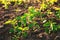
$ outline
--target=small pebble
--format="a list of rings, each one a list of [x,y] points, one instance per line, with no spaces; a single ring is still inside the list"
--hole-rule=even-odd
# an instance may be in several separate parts
[[[2,26],[4,25],[0,25],[0,28],[4,27]]]

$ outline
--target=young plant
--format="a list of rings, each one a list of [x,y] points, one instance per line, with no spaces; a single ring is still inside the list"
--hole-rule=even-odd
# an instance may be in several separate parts
[[[58,20],[59,18],[60,20],[60,10],[59,10],[58,11],[57,10],[55,14]]]
[[[54,32],[55,30],[56,32],[58,27],[55,22],[49,21],[44,24],[42,25],[45,27],[45,31],[48,33],[50,33],[52,30]]]
[[[9,4],[10,4],[10,1],[4,0],[2,0],[2,4],[4,4],[5,9],[7,9]]]

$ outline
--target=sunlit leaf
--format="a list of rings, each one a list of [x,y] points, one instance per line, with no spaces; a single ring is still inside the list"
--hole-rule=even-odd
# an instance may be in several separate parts
[[[21,4],[23,1],[24,0],[18,0],[18,4]]]
[[[21,27],[17,28],[20,30],[23,30],[23,28]]]
[[[32,6],[28,8],[28,10],[30,13],[34,13],[35,11],[34,6],[33,8]]]
[[[16,31],[18,32],[22,32],[21,28],[20,30],[19,27],[16,27]]]
[[[8,24],[12,22],[12,20],[9,20],[4,23],[4,24]]]
[[[29,27],[24,27],[23,30],[29,30]]]
[[[15,25],[13,24],[16,24],[17,20],[16,22],[16,19],[13,19],[11,23],[11,24]]]

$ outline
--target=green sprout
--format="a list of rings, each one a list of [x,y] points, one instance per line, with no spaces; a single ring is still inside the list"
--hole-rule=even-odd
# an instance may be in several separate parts
[[[60,19],[60,10],[58,10],[58,12],[57,10],[55,14],[58,19]]]

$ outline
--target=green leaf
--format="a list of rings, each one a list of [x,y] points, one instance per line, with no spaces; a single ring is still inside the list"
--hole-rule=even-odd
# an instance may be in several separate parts
[[[29,21],[32,21],[33,20],[33,16],[30,16],[29,19]]]
[[[51,0],[47,3],[54,4],[54,2],[57,2],[57,0]]]
[[[16,31],[19,32],[23,31],[20,29],[18,28],[20,27],[16,27]]]
[[[18,16],[17,15],[16,20],[20,20],[21,18],[22,17]]]
[[[50,22],[45,22],[47,23],[43,24],[43,26],[48,27],[50,26]]]
[[[47,26],[45,29],[46,34],[47,33],[49,33],[49,28]]]
[[[18,0],[18,4],[20,5],[23,1],[22,0]]]
[[[58,10],[55,14],[57,18],[60,18],[60,10]]]
[[[40,16],[40,12],[39,11],[35,11],[37,12],[34,12],[34,16]]]
[[[26,21],[27,21],[25,16],[22,16],[21,18],[21,22],[25,27],[26,25]]]
[[[15,20],[17,19],[13,19],[11,23],[11,24],[15,25],[17,21]]]
[[[9,33],[14,33],[14,29],[12,27],[9,31]]]
[[[23,30],[29,30],[29,27],[24,27]]]
[[[20,30],[23,30],[23,28],[21,27],[17,28]]]
[[[56,26],[58,25],[54,25],[57,23],[51,23],[51,27],[50,25],[52,31],[56,31],[58,27]]]
[[[29,30],[29,27],[23,27],[25,28],[19,27],[17,28],[20,30],[25,31]]]
[[[34,7],[29,7],[29,9],[28,9],[30,13],[34,13],[35,11]]]
[[[38,12],[37,10],[37,15],[40,15],[41,13],[40,9]]]
[[[8,10],[8,5],[7,4],[4,5],[6,10],[7,8]]]
[[[23,16],[27,17],[28,15],[28,13],[24,13],[24,15]]]
[[[27,32],[23,32],[22,36],[26,38],[28,36]]]
[[[58,27],[59,30],[60,28],[60,24],[56,27]]]
[[[57,26],[55,25],[53,25],[53,31],[57,31]]]
[[[34,24],[32,23],[31,23],[27,25],[29,26],[27,27],[32,28]]]
[[[8,24],[12,22],[12,20],[9,20],[4,23],[4,24]]]
[[[21,22],[19,22],[17,23],[20,28],[21,26]]]

